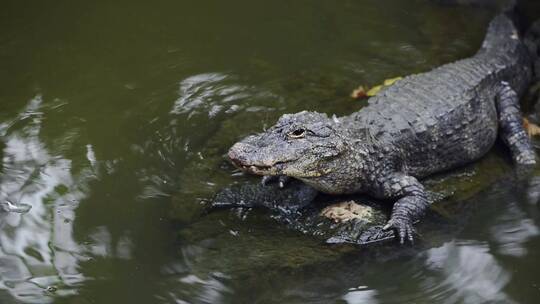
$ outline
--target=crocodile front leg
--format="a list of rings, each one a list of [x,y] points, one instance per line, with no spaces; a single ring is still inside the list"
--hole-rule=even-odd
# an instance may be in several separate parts
[[[264,186],[256,184],[248,184],[226,188],[220,191],[208,205],[207,213],[215,209],[240,207],[244,208],[259,207],[264,207],[278,212],[287,213],[295,212],[306,206],[313,201],[317,194],[315,189],[299,181],[292,181],[290,185],[285,189],[281,189],[276,185],[272,185]]]
[[[519,99],[517,93],[511,88],[507,82],[501,82],[496,100],[497,109],[499,118],[500,132],[500,137],[510,149],[513,158],[516,163],[525,165],[536,164],[535,153],[529,139],[524,129],[522,121],[522,117],[519,106]]]
[[[429,205],[426,193],[422,184],[414,177],[401,173],[393,173],[382,180],[375,192],[377,196],[390,199],[398,198],[393,207],[391,217],[387,224],[382,228],[385,230],[394,229],[399,236],[400,242],[403,244],[406,238],[413,243],[415,230],[413,224],[419,220],[425,212]]]

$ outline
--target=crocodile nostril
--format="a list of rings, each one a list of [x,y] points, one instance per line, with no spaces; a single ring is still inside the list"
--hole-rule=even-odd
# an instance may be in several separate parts
[[[233,148],[235,148],[233,145],[233,147],[229,149],[228,154],[229,160],[230,158],[233,162],[234,161],[238,159],[238,153],[236,149]]]

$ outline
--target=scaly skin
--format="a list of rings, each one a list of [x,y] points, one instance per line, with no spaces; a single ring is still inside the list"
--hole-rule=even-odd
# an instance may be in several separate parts
[[[367,107],[348,116],[330,119],[326,114],[306,111],[282,116],[276,125],[261,134],[248,137],[233,146],[229,152],[230,159],[240,168],[251,173],[267,176],[283,175],[298,179],[320,191],[331,194],[339,194],[363,192],[378,198],[396,200],[391,217],[385,229],[395,229],[402,243],[407,239],[413,241],[414,223],[419,220],[429,205],[423,185],[417,180],[431,174],[460,166],[478,159],[488,152],[499,135],[508,146],[515,163],[529,165],[535,163],[535,154],[522,126],[518,98],[525,90],[531,78],[532,59],[510,18],[503,14],[492,19],[482,47],[473,57],[444,65],[429,72],[405,77],[370,99]]]

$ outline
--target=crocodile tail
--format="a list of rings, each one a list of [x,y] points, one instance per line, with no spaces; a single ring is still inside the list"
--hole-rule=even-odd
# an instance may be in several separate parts
[[[508,0],[503,4],[501,8],[501,12],[508,15],[514,15],[517,7],[517,0]]]
[[[492,53],[493,52],[499,53],[504,52],[508,52],[509,48],[513,48],[515,44],[520,43],[519,33],[513,19],[514,14],[510,11],[506,11],[493,18],[489,24],[486,35],[482,44],[481,51]]]
[[[537,20],[528,26],[526,26],[522,23],[524,20],[521,15],[518,11],[517,6],[517,0],[509,0],[506,5],[504,5],[502,9],[502,13],[513,21],[515,27],[522,30],[524,33],[522,41],[525,45],[528,51],[531,60],[534,64],[534,75],[540,79],[540,20]]]

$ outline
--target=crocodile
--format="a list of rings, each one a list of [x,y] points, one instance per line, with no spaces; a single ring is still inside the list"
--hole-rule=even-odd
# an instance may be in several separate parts
[[[395,201],[390,218],[383,229],[395,231],[401,243],[414,240],[414,224],[420,220],[430,204],[425,188],[419,180],[435,173],[458,167],[479,159],[491,149],[498,137],[507,145],[515,164],[529,166],[536,163],[536,156],[522,124],[519,98],[525,91],[531,79],[533,56],[514,23],[511,9],[496,16],[490,23],[481,48],[471,57],[440,66],[428,72],[407,76],[370,98],[366,107],[347,116],[339,117],[308,111],[283,115],[274,126],[259,134],[249,136],[233,145],[227,155],[234,165],[246,172],[263,176],[263,182],[278,178],[282,185],[289,178],[297,179],[323,193],[334,194],[366,193],[376,198]]]

